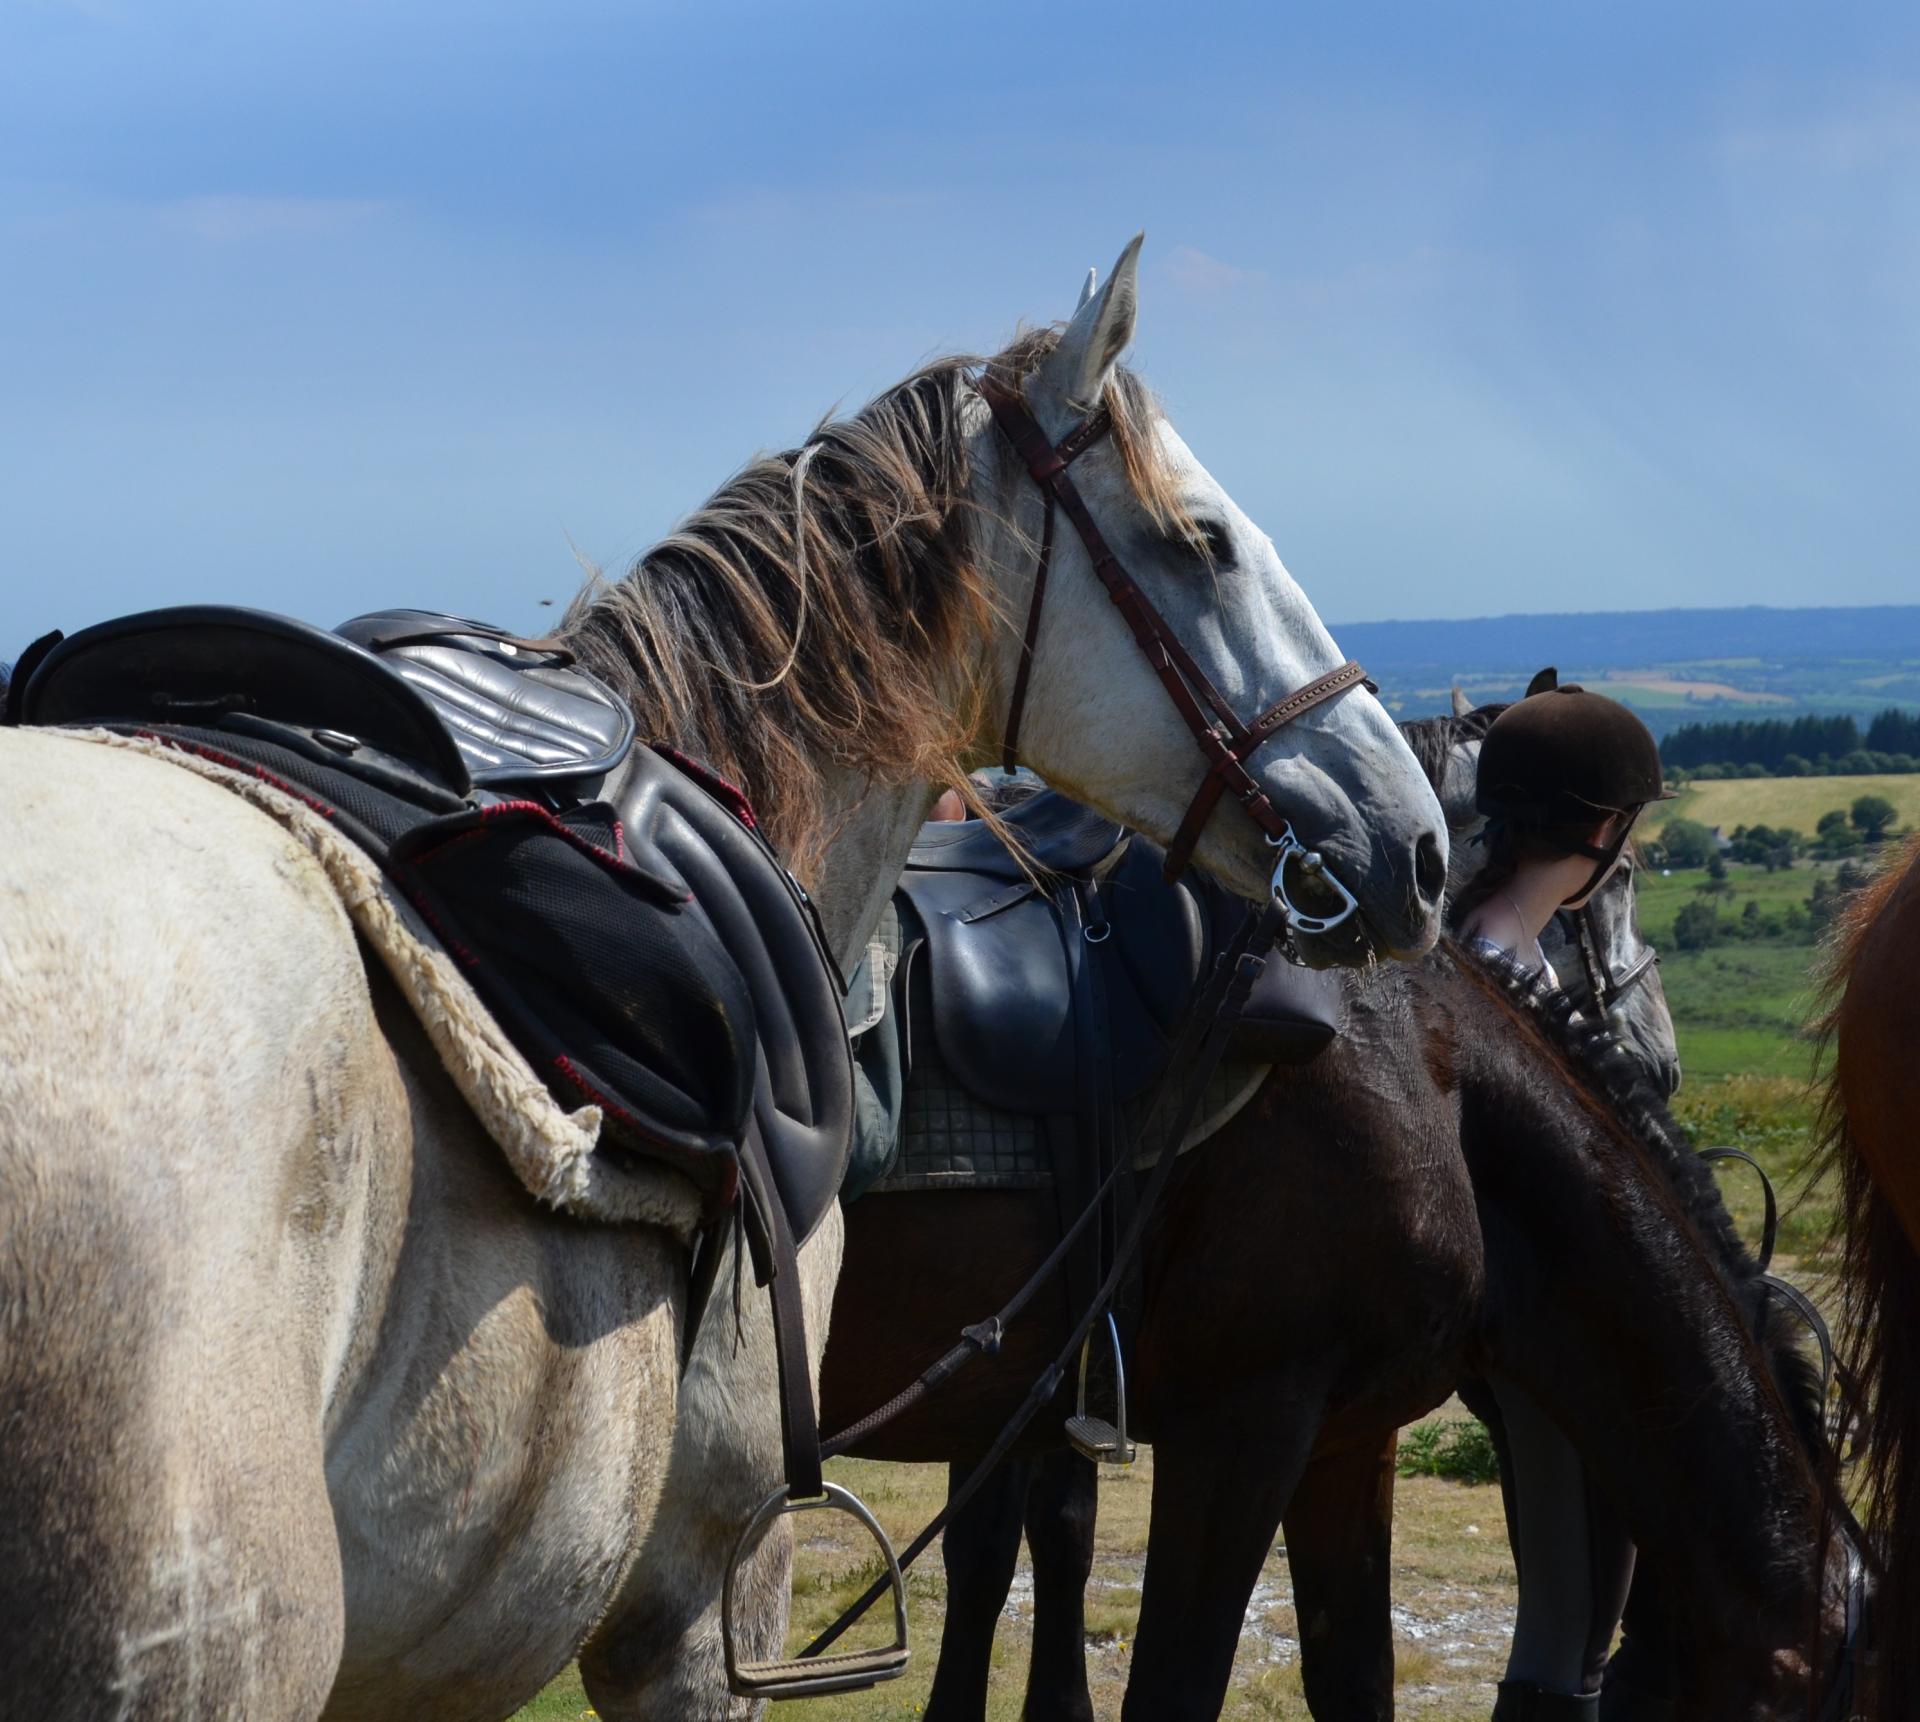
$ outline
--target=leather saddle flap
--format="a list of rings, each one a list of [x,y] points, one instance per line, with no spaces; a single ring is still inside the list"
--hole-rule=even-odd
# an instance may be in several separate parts
[[[611,796],[632,847],[663,856],[691,891],[698,908],[744,979],[751,996],[756,1035],[752,1112],[795,1237],[804,1242],[835,1199],[847,1167],[854,1114],[852,1055],[843,1012],[843,985],[807,899],[750,821],[753,817],[739,793],[693,764],[644,747],[634,751]]]
[[[1161,852],[1138,837],[1100,878],[1025,878],[983,824],[949,842],[916,846],[916,856],[974,854],[979,834],[988,837],[1000,859],[988,870],[961,872],[911,868],[899,887],[923,935],[933,1031],[947,1069],[966,1091],[999,1110],[1029,1114],[1068,1113],[1078,1106],[1074,1013],[1092,993],[1074,983],[1083,965],[1096,965],[1116,1096],[1131,1100],[1158,1076],[1201,967],[1205,932],[1197,906],[1185,889],[1160,880]],[[1042,833],[1074,832],[1073,853],[1104,859],[1117,826],[1048,817]]]

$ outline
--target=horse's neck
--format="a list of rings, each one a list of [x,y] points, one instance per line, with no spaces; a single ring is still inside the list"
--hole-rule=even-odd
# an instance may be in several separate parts
[[[905,866],[909,850],[938,793],[937,786],[918,782],[888,787],[872,787],[850,780],[830,784],[845,811],[812,891],[829,943],[844,973],[850,973],[858,963]]]
[[[1688,1583],[1715,1594],[1716,1629],[1735,1641],[1804,1595],[1804,1570],[1794,1566],[1813,1524],[1810,1476],[1745,1320],[1707,1256],[1706,1221],[1679,1219],[1675,1190],[1655,1163],[1638,1164],[1596,1124],[1573,1080],[1509,1031],[1505,1014],[1483,1009],[1455,990],[1467,1031],[1456,1035],[1457,1076],[1465,1112],[1462,1141],[1480,1199],[1504,1223],[1488,1228],[1489,1247],[1519,1252],[1506,1272],[1491,1260],[1493,1363],[1562,1415],[1600,1485],[1641,1509],[1637,1522],[1668,1525]],[[1543,1257],[1556,1264],[1551,1278],[1540,1277]]]

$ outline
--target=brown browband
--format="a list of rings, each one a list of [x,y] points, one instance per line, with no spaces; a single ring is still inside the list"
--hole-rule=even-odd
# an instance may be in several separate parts
[[[1245,766],[1251,755],[1287,723],[1353,687],[1369,684],[1360,664],[1350,660],[1276,702],[1248,724],[1242,724],[1105,541],[1067,471],[1074,459],[1112,430],[1110,413],[1103,407],[1084,419],[1057,445],[1052,445],[1022,398],[989,373],[976,382],[1001,429],[1041,490],[1046,503],[1039,557],[1006,729],[1003,760],[1012,770],[1051,559],[1054,505],[1066,512],[1088,552],[1094,570],[1210,763],[1168,851],[1165,872],[1170,881],[1186,869],[1200,834],[1222,795],[1230,792],[1270,837],[1278,838],[1290,827]]]

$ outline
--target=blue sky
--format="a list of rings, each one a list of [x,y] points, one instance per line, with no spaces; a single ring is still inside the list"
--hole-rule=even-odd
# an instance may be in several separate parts
[[[1171,6],[643,4],[0,0],[0,657],[37,631],[153,604],[227,599],[333,620],[406,601],[533,626],[579,579],[573,552],[617,569],[758,448],[790,444],[835,402],[854,405],[936,351],[981,348],[1070,307],[1079,275],[1146,229],[1139,364],[1199,454],[1266,529],[1328,620],[1682,605],[1920,601],[1920,9],[1873,4]]]

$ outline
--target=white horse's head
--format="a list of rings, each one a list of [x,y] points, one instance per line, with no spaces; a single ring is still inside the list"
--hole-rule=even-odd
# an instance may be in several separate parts
[[[1072,477],[1105,540],[1204,674],[1243,722],[1341,664],[1342,654],[1265,534],[1245,515],[1119,366],[1135,327],[1139,238],[1134,239],[1101,289],[1087,293],[1058,342],[1024,382],[1025,405],[1056,444],[1104,401],[1130,420],[1125,432],[1099,440],[1073,463]],[[1097,577],[1080,537],[1064,517],[1054,522],[1050,573],[1019,736],[1020,756],[1059,789],[1164,842],[1173,837],[1208,766],[1195,737]],[[1447,829],[1433,791],[1387,712],[1365,687],[1355,687],[1278,729],[1247,761],[1262,792],[1359,902],[1366,938],[1318,953],[1341,960],[1422,952],[1437,935],[1448,860]],[[1042,529],[1043,497],[996,423],[984,414],[976,437],[991,527],[984,534],[1008,621],[996,641],[997,712],[1003,724],[1017,673]],[[1264,830],[1229,796],[1205,824],[1194,858],[1238,894],[1258,900],[1269,891],[1275,853]]]

